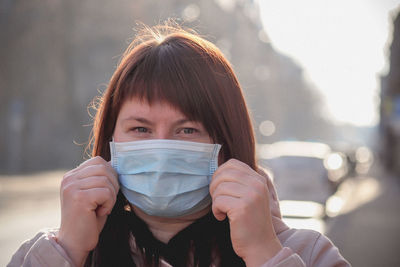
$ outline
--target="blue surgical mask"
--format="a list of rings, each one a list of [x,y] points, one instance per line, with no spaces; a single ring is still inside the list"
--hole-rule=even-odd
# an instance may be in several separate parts
[[[112,167],[118,172],[121,191],[129,202],[149,215],[164,217],[178,217],[192,214],[205,208],[211,204],[211,198],[209,192],[209,185],[213,174],[218,166],[218,155],[221,145],[174,140],[164,140],[149,140],[126,142],[110,142]]]

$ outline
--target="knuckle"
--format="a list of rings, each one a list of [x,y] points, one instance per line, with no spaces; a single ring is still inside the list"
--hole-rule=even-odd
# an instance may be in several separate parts
[[[69,179],[69,178],[74,176],[73,170],[72,170],[68,172],[63,175],[63,180],[68,179]]]
[[[63,175],[63,179],[66,179],[64,178],[69,177],[73,175],[75,170],[76,170],[76,168],[71,170],[70,170]]]
[[[102,190],[103,194],[108,195],[106,196],[111,196],[112,194],[112,190],[107,186],[103,187]]]
[[[80,191],[77,191],[73,192],[72,196],[71,197],[73,202],[79,203],[83,203],[85,201],[86,197],[86,196],[85,192],[78,190]]]
[[[215,194],[216,186],[217,188],[217,183],[215,179],[213,179],[210,184],[209,186],[209,190],[210,194]]]
[[[254,180],[252,183],[252,187],[258,192],[260,192],[264,193],[265,189],[265,185],[262,181],[258,180]]]
[[[268,186],[267,184],[263,184],[262,187],[261,192],[265,195],[269,195],[269,191]]]
[[[94,161],[100,160],[102,158],[99,156],[95,156],[91,159]]]
[[[266,179],[270,178],[272,175],[272,170],[266,167],[264,167],[258,166],[258,170],[257,171],[259,175]]]
[[[216,208],[217,207],[221,205],[222,197],[218,195],[217,195],[215,196],[214,197],[212,202],[212,206]]]
[[[73,195],[75,190],[75,188],[72,184],[68,184],[64,186],[61,189],[61,194],[65,197],[69,197]]]
[[[65,175],[61,181],[60,188],[62,189],[66,187],[68,183],[66,178]]]
[[[93,159],[95,162],[102,163],[102,164],[106,162],[105,161],[101,156],[95,156]]]
[[[214,188],[211,188],[210,186],[210,193],[212,198],[215,199],[219,196],[218,191],[219,193],[219,189],[218,187]]]
[[[118,192],[120,188],[118,181],[115,185],[116,185],[115,190],[116,188],[116,192]]]
[[[114,191],[110,188],[109,187],[105,187],[104,190],[105,195],[111,199],[113,199],[114,201],[115,195]]]
[[[248,203],[246,204],[257,203],[260,201],[261,201],[262,197],[260,193],[257,192],[259,191],[254,190],[250,190],[247,195],[246,201]]]
[[[106,176],[99,176],[98,178],[103,185],[108,185],[109,184],[108,179]]]
[[[232,168],[228,168],[224,170],[222,176],[227,177],[236,177],[239,173],[236,169]]]
[[[96,165],[100,172],[101,171],[103,173],[104,173],[108,172],[108,168],[103,164],[99,164],[97,165]]]
[[[239,162],[237,161],[239,160],[233,158],[229,159],[226,163],[229,165],[235,165]]]
[[[61,188],[63,188],[67,186],[71,183],[71,179],[72,181],[74,177],[74,175],[70,173],[68,173],[64,175],[62,180],[61,181]]]
[[[237,168],[244,167],[248,167],[249,169],[249,166],[245,163],[237,159],[233,158],[231,158],[228,162],[231,164],[229,165],[236,166]]]
[[[93,159],[94,158],[90,158],[88,159],[87,159],[79,164],[75,169],[81,168],[89,164],[90,164]]]

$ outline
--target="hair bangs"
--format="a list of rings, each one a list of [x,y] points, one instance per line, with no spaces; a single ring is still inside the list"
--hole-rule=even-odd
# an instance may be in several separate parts
[[[203,56],[193,54],[193,49],[187,49],[186,53],[182,53],[182,49],[178,50],[175,46],[183,45],[170,42],[166,39],[161,43],[151,47],[147,46],[142,49],[149,49],[144,57],[140,60],[138,60],[136,66],[132,66],[130,73],[126,76],[126,80],[120,83],[119,97],[116,104],[120,106],[128,99],[136,98],[151,104],[157,101],[166,102],[183,113],[189,120],[198,121],[206,125],[206,121],[212,117],[209,107],[211,106],[211,99],[207,95],[205,85],[201,82],[210,78],[210,74],[204,71],[205,67],[199,65],[196,59]],[[214,136],[213,129],[206,129],[212,137]]]

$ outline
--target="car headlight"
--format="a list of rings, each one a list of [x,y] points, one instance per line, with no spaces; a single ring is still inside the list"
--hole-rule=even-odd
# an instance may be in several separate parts
[[[340,169],[343,165],[344,164],[344,160],[342,155],[338,153],[331,153],[324,161],[324,165],[326,169],[331,170],[336,170]]]

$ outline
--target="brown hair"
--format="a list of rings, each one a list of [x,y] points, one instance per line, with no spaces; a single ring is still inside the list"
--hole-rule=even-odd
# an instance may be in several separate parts
[[[191,31],[167,24],[145,29],[128,48],[116,70],[103,97],[96,115],[91,140],[93,145],[92,156],[101,156],[106,160],[110,160],[109,142],[113,134],[118,114],[123,103],[128,99],[135,97],[148,102],[150,106],[154,101],[165,101],[177,108],[191,120],[201,122],[215,143],[222,144],[222,161],[232,158],[238,159],[256,170],[255,151],[255,142],[252,125],[240,85],[230,65],[216,46]],[[95,266],[124,265],[130,261],[129,252],[129,230],[135,236],[138,246],[144,248],[147,259],[157,265],[159,252],[153,252],[148,242],[151,238],[151,234],[134,215],[127,215],[123,208],[127,202],[120,192],[114,207],[100,236],[99,243],[87,263],[93,262]],[[202,254],[196,254],[195,258],[200,265],[207,266],[211,256],[208,252],[214,246],[219,251],[221,266],[243,265],[242,261],[234,252],[231,245],[228,222],[219,223],[209,214],[210,219],[206,221],[208,231],[211,236],[210,240],[216,240],[214,245],[210,245],[205,248],[195,248]],[[140,235],[147,231],[149,235],[140,239]],[[185,266],[186,255],[183,259],[180,265]],[[203,242],[194,240],[194,244]],[[199,238],[206,238],[203,233]]]
[[[151,104],[156,100],[166,101],[176,107],[188,118],[202,123],[215,143],[222,144],[223,161],[233,158],[237,159],[256,169],[255,158],[255,142],[252,125],[239,83],[230,65],[216,46],[195,34],[185,31],[180,28],[164,25],[149,29],[151,34],[140,34],[141,39],[136,39],[124,54],[120,64],[117,68],[103,97],[95,119],[93,131],[93,145],[92,156],[101,156],[107,160],[110,160],[109,142],[112,136],[119,111],[124,101],[132,97],[137,97]]]

